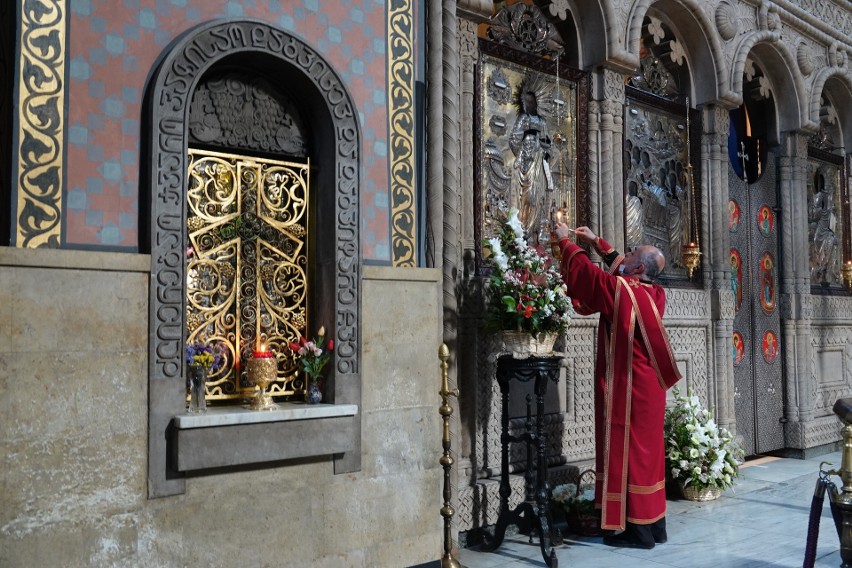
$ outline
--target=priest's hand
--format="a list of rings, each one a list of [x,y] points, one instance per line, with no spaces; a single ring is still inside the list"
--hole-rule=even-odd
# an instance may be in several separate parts
[[[554,233],[558,241],[560,241],[563,239],[568,238],[575,232],[572,228],[571,230],[565,223],[559,222],[555,225]]]
[[[582,226],[577,228],[574,232],[578,239],[592,243],[596,241],[597,237],[588,226]]]

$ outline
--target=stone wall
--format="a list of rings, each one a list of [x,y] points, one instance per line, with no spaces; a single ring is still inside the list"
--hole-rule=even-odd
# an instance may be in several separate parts
[[[140,255],[0,248],[0,488],[0,566],[319,566],[409,566],[439,559],[442,540],[439,396],[440,274],[431,270],[364,267],[363,330],[362,471],[335,477],[330,457],[198,473],[189,476],[183,496],[147,500],[147,297],[150,257]]]

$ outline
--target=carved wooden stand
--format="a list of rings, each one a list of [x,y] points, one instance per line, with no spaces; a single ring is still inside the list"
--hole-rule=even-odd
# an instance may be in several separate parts
[[[500,512],[493,536],[485,534],[483,550],[490,551],[496,550],[502,543],[508,525],[513,524],[520,526],[522,522],[538,532],[543,559],[549,568],[557,568],[559,564],[551,541],[560,539],[558,532],[554,535],[551,528],[553,524],[550,509],[550,490],[547,480],[546,449],[546,438],[542,430],[544,407],[544,399],[549,381],[558,382],[560,357],[532,357],[525,359],[516,359],[510,356],[502,356],[498,359],[497,378],[501,390],[502,404],[501,424],[502,428],[501,439],[502,456],[501,460]],[[536,399],[536,417],[533,421],[528,396],[526,430],[522,436],[509,436],[509,401],[510,383],[513,379],[523,382],[535,381],[534,388]],[[511,491],[509,476],[509,446],[510,442],[525,442],[527,450],[527,466],[525,474],[525,500],[512,510],[508,509]],[[536,452],[535,468],[532,457],[532,451]]]

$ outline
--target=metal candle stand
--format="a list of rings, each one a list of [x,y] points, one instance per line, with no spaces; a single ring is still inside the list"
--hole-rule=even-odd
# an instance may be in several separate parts
[[[439,351],[440,366],[442,374],[441,389],[439,393],[442,399],[442,403],[439,410],[443,423],[442,446],[444,451],[439,461],[444,470],[443,505],[441,509],[441,514],[444,519],[444,552],[441,559],[441,568],[461,568],[461,565],[453,555],[452,526],[452,518],[455,512],[451,504],[452,498],[451,470],[454,462],[451,452],[450,420],[453,410],[448,401],[449,396],[458,398],[459,394],[458,389],[449,389],[448,370],[449,350],[446,344],[441,344]]]
[[[496,550],[502,543],[508,525],[525,522],[538,532],[543,560],[551,568],[558,568],[558,563],[552,541],[562,542],[558,531],[554,531],[551,515],[549,486],[547,482],[546,435],[542,430],[544,413],[544,399],[549,381],[558,382],[561,358],[555,356],[518,359],[505,355],[498,358],[497,377],[502,396],[501,433],[501,444],[502,454],[500,491],[500,511],[493,536],[485,534],[483,550],[490,551]],[[536,418],[532,419],[529,396],[527,400],[527,417],[525,433],[520,436],[510,436],[509,431],[509,402],[510,384],[513,379],[522,382],[535,381],[534,390],[536,401]],[[527,468],[525,474],[525,500],[512,510],[508,509],[511,492],[509,477],[509,445],[512,441],[526,443],[527,457]],[[535,465],[532,458],[533,450],[536,454]]]
[[[837,400],[833,407],[834,413],[845,423],[840,432],[842,437],[841,466],[839,470],[822,469],[831,463],[822,461],[811,507],[803,568],[813,568],[816,556],[820,517],[825,494],[828,490],[832,515],[840,542],[841,568],[852,568],[852,398]],[[839,476],[842,482],[840,490],[830,479],[832,475]]]

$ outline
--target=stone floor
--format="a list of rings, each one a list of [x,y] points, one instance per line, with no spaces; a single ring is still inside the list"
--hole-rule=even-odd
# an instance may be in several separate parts
[[[569,538],[556,549],[559,567],[608,568],[719,567],[724,568],[803,567],[809,512],[821,460],[832,462],[839,470],[841,453],[837,452],[805,460],[764,457],[745,463],[735,485],[715,501],[703,503],[669,499],[667,515],[668,542],[649,550],[622,549],[605,546],[600,538]],[[516,568],[545,566],[536,537],[531,545],[525,534],[505,538],[501,547],[494,552],[481,552],[474,549],[461,549],[458,560],[465,568]],[[822,512],[815,567],[836,568],[841,565],[839,542],[826,496]],[[832,481],[840,485],[840,477],[832,476]]]

